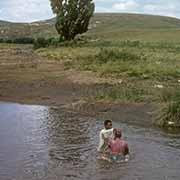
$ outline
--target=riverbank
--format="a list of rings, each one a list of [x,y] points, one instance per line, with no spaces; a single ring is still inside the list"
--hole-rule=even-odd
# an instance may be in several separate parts
[[[95,101],[112,102],[130,103],[131,104],[137,103],[156,104],[158,111],[154,117],[154,123],[159,126],[168,128],[171,127],[180,127],[179,111],[180,101],[180,67],[179,60],[180,56],[179,51],[180,46],[178,42],[154,42],[134,41],[130,40],[122,41],[118,40],[114,41],[110,41],[101,39],[96,41],[88,40],[90,41],[77,41],[60,44],[59,47],[51,47],[39,49],[36,52],[42,57],[48,58],[50,60],[55,60],[58,62],[62,62],[66,71],[71,71],[71,70],[82,73],[86,72],[90,72],[89,77],[96,75],[99,78],[107,79],[103,87],[94,92],[94,96],[93,97]],[[81,76],[80,81],[83,79],[88,80],[86,76]],[[91,81],[94,83],[96,78]],[[101,80],[97,81],[101,83]]]
[[[145,57],[145,63],[142,57],[135,64],[134,74],[130,73],[128,69],[122,73],[119,64],[117,67],[118,73],[114,70],[116,67],[103,60],[108,60],[108,56],[121,59],[123,57],[131,60],[140,56],[132,54],[129,46],[128,54],[120,50],[115,51],[111,48],[106,50],[101,50],[87,43],[87,47],[83,46],[50,48],[39,49],[35,51],[31,45],[25,45],[1,44],[0,52],[1,56],[0,61],[0,101],[18,102],[28,104],[35,104],[53,106],[60,106],[77,111],[81,113],[86,113],[95,116],[102,114],[109,118],[109,114],[117,114],[113,119],[118,118],[118,111],[122,111],[131,112],[131,109],[135,108],[137,112],[148,114],[148,117],[140,116],[140,120],[137,119],[133,120],[136,124],[149,125],[156,124],[161,126],[168,125],[170,119],[155,120],[154,109],[159,109],[168,103],[178,98],[178,93],[179,82],[178,63],[177,58],[179,54],[175,51],[174,65],[167,59],[160,62],[155,59],[153,63],[150,57]],[[111,73],[100,74],[105,65],[113,71]],[[129,67],[129,69],[133,68],[132,62],[124,62],[125,66]],[[175,118],[173,125],[179,126],[179,120]],[[170,50],[175,47],[171,46],[167,53],[170,58]],[[147,68],[147,74],[140,73]],[[172,66],[162,66],[161,62]],[[143,52],[138,52],[144,56],[148,56]],[[161,59],[162,52],[157,57]],[[152,56],[158,55],[156,51]],[[113,58],[109,60],[114,64]],[[159,65],[154,67],[154,62]],[[157,114],[164,113],[164,109],[162,111]],[[98,71],[94,69],[101,67]],[[163,115],[166,118],[166,111]],[[152,76],[154,72],[157,76]],[[176,66],[172,72],[173,66]],[[168,74],[163,76],[163,73]],[[101,51],[105,52],[103,55]],[[92,63],[86,63],[92,61]],[[171,108],[173,112],[176,112]]]
[[[19,102],[17,103],[34,104],[61,107],[78,112],[83,114],[87,114],[91,116],[100,116],[106,118],[119,119],[123,122],[127,121],[133,124],[152,125],[151,114],[154,108],[148,103],[137,103],[123,102],[104,100],[99,100],[95,98],[97,92],[116,86],[119,82],[117,80],[110,78],[98,77],[96,73],[75,71],[76,70],[65,70],[64,64],[60,61],[50,59],[40,56],[34,52],[31,46],[27,45],[7,45],[1,45],[0,55],[1,53],[0,64],[0,101]],[[132,116],[135,112],[136,116]],[[121,117],[118,115],[121,114]]]
[[[56,105],[66,104],[72,102],[80,100],[82,97],[93,96],[94,92],[99,89],[103,89],[109,83],[108,80],[109,79],[96,77],[96,76],[89,72],[80,72],[72,70],[66,71],[63,63],[59,61],[53,60],[49,60],[48,58],[42,57],[33,51],[33,47],[29,45],[25,45],[1,44],[0,47],[0,100],[5,101],[13,101],[31,104]]]

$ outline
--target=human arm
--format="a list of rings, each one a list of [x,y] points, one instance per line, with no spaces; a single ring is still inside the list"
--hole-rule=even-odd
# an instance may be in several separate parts
[[[97,150],[99,153],[101,151],[104,144],[104,136],[102,130],[101,130],[99,134],[99,144]]]

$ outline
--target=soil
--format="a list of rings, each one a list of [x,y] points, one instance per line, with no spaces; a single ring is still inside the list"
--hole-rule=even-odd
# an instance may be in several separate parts
[[[0,101],[7,101],[30,104],[35,104],[53,106],[60,106],[71,109],[94,116],[100,115],[107,118],[117,119],[120,112],[122,121],[131,121],[132,123],[146,125],[148,126],[153,123],[150,120],[153,109],[153,106],[148,104],[132,104],[112,102],[95,102],[90,100],[94,93],[98,90],[121,82],[122,81],[105,78],[101,78],[90,72],[79,72],[72,70],[65,70],[62,62],[55,60],[39,57],[33,50],[32,46],[28,45],[16,45],[16,46],[1,48],[0,51]],[[136,116],[133,115],[135,112]]]

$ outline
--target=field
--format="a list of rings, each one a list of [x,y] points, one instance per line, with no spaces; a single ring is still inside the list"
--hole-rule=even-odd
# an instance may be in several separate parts
[[[145,43],[134,41],[123,41],[118,43],[113,44],[113,43],[104,42],[101,44],[95,43],[91,43],[83,45],[78,45],[70,47],[66,47],[38,49],[36,52],[42,56],[51,59],[55,59],[58,61],[64,62],[66,69],[73,69],[85,71],[91,71],[96,73],[101,77],[105,77],[112,78],[117,80],[116,89],[112,88],[113,93],[110,93],[108,89],[107,95],[103,93],[98,95],[98,97],[107,98],[121,99],[135,101],[152,101],[156,100],[161,101],[160,96],[159,96],[165,88],[168,92],[168,88],[172,93],[172,89],[177,88],[180,84],[180,65],[179,60],[180,56],[179,49],[180,48],[178,44]]]
[[[167,109],[168,104],[173,102],[179,100],[180,80],[180,19],[166,17],[134,14],[96,14],[93,18],[89,27],[89,31],[83,35],[81,41],[70,42],[61,44],[57,47],[52,46],[45,48],[38,49],[33,52],[42,59],[46,59],[49,62],[60,64],[64,69],[60,68],[63,73],[69,73],[73,71],[75,76],[80,77],[72,79],[81,84],[103,84],[103,88],[96,88],[96,91],[87,98],[109,102],[140,103],[154,103],[165,108],[161,111],[173,111],[174,106]],[[22,24],[0,23],[1,33],[0,37],[14,38],[15,37],[26,36],[35,38],[38,37],[57,37],[54,27],[54,19],[46,21],[29,24]],[[57,78],[57,74],[50,78]],[[164,115],[165,121],[169,120]],[[162,121],[157,122],[163,125]],[[177,104],[176,109],[180,106]]]

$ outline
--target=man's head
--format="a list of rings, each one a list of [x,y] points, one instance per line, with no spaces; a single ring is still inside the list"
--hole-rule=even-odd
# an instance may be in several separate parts
[[[121,130],[119,129],[114,129],[113,132],[115,138],[121,138],[122,134]]]
[[[112,127],[112,120],[108,120],[110,119],[104,121],[104,125],[105,129],[111,129]]]

